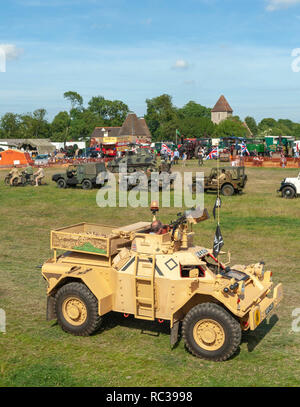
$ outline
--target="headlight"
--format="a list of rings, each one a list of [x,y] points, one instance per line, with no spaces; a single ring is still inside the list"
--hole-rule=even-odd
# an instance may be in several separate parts
[[[245,284],[244,282],[240,282],[239,285],[238,290],[238,294],[240,295],[244,295],[245,291]]]

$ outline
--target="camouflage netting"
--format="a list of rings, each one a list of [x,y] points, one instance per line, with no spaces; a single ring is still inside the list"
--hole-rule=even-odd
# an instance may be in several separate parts
[[[97,253],[107,253],[107,242],[108,236],[94,233],[83,233],[76,235],[72,234],[66,235],[65,234],[53,233],[52,238],[52,246],[55,248],[69,249],[72,250],[85,251]]]

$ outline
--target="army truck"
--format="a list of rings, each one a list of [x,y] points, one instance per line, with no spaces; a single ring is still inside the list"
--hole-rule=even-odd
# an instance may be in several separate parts
[[[52,175],[52,181],[56,182],[58,187],[59,188],[76,187],[77,185],[81,185],[82,189],[91,189],[94,187],[103,185],[107,180],[107,173],[106,168],[104,163],[87,163],[89,164],[69,165],[65,173],[60,173]]]
[[[285,178],[281,183],[281,185],[277,192],[280,192],[282,197],[286,198],[287,199],[291,199],[295,198],[300,195],[300,174],[299,172],[298,177],[290,178]]]
[[[262,322],[277,307],[283,296],[282,284],[278,284],[273,290],[272,273],[267,271],[263,262],[247,265],[239,265],[231,266],[213,255],[213,250],[193,244],[193,225],[209,218],[207,211],[192,210],[179,215],[175,221],[163,226],[156,216],[157,207],[154,202],[152,206],[153,217],[152,222],[143,221],[121,227],[84,223],[58,229],[51,231],[51,247],[54,255],[42,265],[42,274],[47,283],[47,320],[56,319],[63,330],[74,335],[87,336],[98,330],[104,315],[112,311],[120,313],[127,317],[131,315],[138,319],[153,321],[169,321],[171,333],[171,346],[178,341],[179,324],[182,324],[182,335],[189,352],[198,357],[215,361],[224,361],[234,354],[240,345],[242,332],[256,329]]]
[[[209,176],[204,177],[204,191],[217,191],[219,188],[222,195],[227,196],[231,196],[242,192],[247,182],[247,176],[245,173],[245,167],[221,167],[219,168],[212,168]],[[192,191],[195,192],[197,184],[199,182],[194,175],[192,185]]]
[[[108,162],[107,166],[107,170],[113,173],[124,172],[132,173],[139,170],[142,171],[147,171],[147,169],[156,167],[156,159],[155,154],[149,150],[140,148],[135,151],[130,151],[125,154],[125,156],[116,158]]]

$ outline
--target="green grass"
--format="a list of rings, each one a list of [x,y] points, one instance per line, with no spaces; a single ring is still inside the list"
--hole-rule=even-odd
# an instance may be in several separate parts
[[[254,263],[264,259],[268,269],[272,270],[275,283],[282,282],[284,287],[284,298],[278,311],[255,331],[244,335],[239,351],[231,360],[221,363],[214,363],[195,358],[186,351],[182,339],[174,350],[170,350],[168,325],[123,318],[120,314],[111,313],[105,316],[103,326],[100,332],[90,337],[77,337],[64,333],[56,323],[45,321],[46,297],[46,285],[37,266],[41,264],[52,255],[49,247],[50,229],[82,222],[92,222],[118,226],[151,218],[149,209],[145,208],[99,208],[96,204],[96,190],[86,191],[79,189],[58,190],[51,180],[51,175],[61,170],[47,170],[47,185],[37,188],[31,186],[14,188],[5,187],[3,181],[6,171],[0,171],[0,307],[6,311],[7,325],[7,334],[0,333],[0,386],[238,386],[300,386],[300,334],[291,331],[292,309],[300,307],[299,285],[300,281],[299,251],[300,243],[300,199],[286,200],[277,196],[276,192],[283,177],[297,175],[297,169],[276,169],[250,168],[246,170],[249,179],[243,195],[222,198],[221,227],[225,243],[224,250],[230,250],[233,264]],[[212,216],[209,220],[195,227],[196,243],[211,247],[216,226]],[[159,213],[162,221],[169,221],[177,216],[178,208],[167,208]],[[205,205],[211,214],[215,198],[215,194],[205,194]],[[197,170],[195,161],[187,164],[185,171]],[[205,173],[214,164],[205,162]]]

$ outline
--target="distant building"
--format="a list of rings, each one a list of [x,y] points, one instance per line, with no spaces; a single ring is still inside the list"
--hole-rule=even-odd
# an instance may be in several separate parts
[[[211,119],[213,123],[218,124],[222,121],[227,119],[232,116],[233,112],[233,111],[225,97],[222,95],[219,99],[214,107],[211,111]]]
[[[130,142],[134,143],[134,142],[138,141],[142,143],[151,143],[151,134],[144,118],[138,118],[135,113],[129,113],[121,127],[96,127],[91,136],[91,145],[93,145],[107,142],[108,141],[112,143],[115,142]]]

